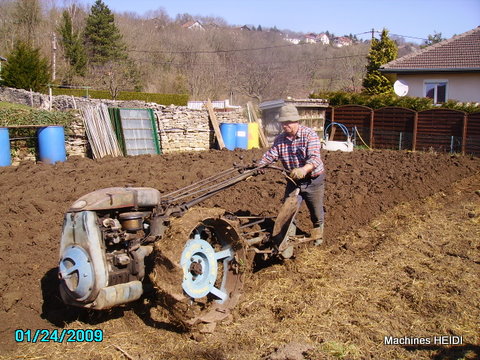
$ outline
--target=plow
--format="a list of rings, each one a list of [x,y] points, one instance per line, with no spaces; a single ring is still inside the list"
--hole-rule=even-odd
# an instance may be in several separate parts
[[[242,216],[229,213],[222,209],[201,207],[200,203],[234,185],[268,170],[284,170],[275,166],[235,165],[212,176],[172,192],[164,194],[157,189],[144,187],[115,187],[98,190],[85,195],[74,202],[65,214],[60,246],[59,276],[61,297],[65,304],[89,309],[102,310],[133,302],[142,297],[147,280],[153,284],[156,302],[167,310],[172,321],[189,330],[200,324],[216,323],[227,317],[241,297],[245,275],[251,270],[255,259],[291,258],[297,247],[311,240],[307,237],[299,235],[294,221],[300,205],[297,191],[285,200],[276,217]]]

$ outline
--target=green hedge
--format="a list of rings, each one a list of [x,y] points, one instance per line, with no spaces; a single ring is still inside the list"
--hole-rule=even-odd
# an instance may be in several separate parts
[[[25,106],[20,106],[12,104],[8,105],[0,102],[0,127],[7,126],[42,125],[64,125],[66,137],[70,131],[70,126],[75,118],[74,111],[63,112],[53,111],[39,110]],[[35,153],[35,149],[37,145],[37,128],[10,128],[9,133],[10,139],[20,139],[20,141],[13,141],[11,144],[13,151],[18,151],[25,148],[30,153]]]
[[[154,93],[132,92],[120,92],[116,100],[130,101],[135,100],[157,103],[163,105],[169,105],[186,106],[189,99],[189,94],[164,94]],[[52,95],[69,95],[77,97],[87,97],[98,99],[112,99],[110,92],[102,90],[82,89],[52,88]]]
[[[16,107],[9,108],[0,108],[0,126],[29,125],[64,125],[67,129],[75,118],[73,112],[62,112],[41,110]]]
[[[310,95],[310,98],[315,98],[328,99],[330,106],[353,105],[361,105],[376,109],[388,106],[396,106],[411,109],[417,111],[421,111],[436,108],[444,108],[462,111],[469,113],[480,111],[480,106],[475,104],[461,103],[456,101],[450,100],[440,106],[434,105],[431,99],[427,98],[409,97],[400,97],[394,94],[368,95],[356,93],[338,92],[322,92]]]

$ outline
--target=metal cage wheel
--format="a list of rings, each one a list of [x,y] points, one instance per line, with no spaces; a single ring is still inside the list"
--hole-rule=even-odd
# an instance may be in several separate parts
[[[183,217],[173,220],[163,239],[156,244],[154,270],[150,277],[157,290],[159,303],[168,310],[174,321],[179,323],[188,328],[201,323],[210,323],[223,320],[238,301],[243,284],[243,278],[246,268],[246,253],[243,241],[239,235],[236,222],[224,217],[225,210],[215,208],[211,209],[198,207],[189,210]]]

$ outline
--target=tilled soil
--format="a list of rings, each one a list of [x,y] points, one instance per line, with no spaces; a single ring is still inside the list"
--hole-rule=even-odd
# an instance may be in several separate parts
[[[152,187],[166,193],[214,174],[241,160],[248,163],[261,157],[262,150],[236,150],[100,159],[73,159],[54,165],[24,163],[17,167],[0,167],[0,235],[0,354],[42,358],[79,356],[86,358],[159,358],[252,359],[264,357],[294,340],[308,349],[301,358],[403,358],[426,358],[420,350],[384,346],[382,336],[461,335],[467,347],[463,355],[478,352],[478,317],[478,277],[472,275],[480,273],[478,215],[480,159],[446,154],[385,151],[361,151],[323,154],[327,170],[325,244],[322,249],[304,250],[293,260],[265,268],[251,275],[243,299],[235,311],[233,323],[221,325],[214,334],[199,343],[180,333],[166,321],[151,320],[151,315],[156,312],[140,302],[132,306],[101,313],[66,308],[58,297],[56,271],[59,241],[64,213],[72,202],[82,195],[100,188],[127,185]],[[279,172],[269,171],[235,186],[202,203],[204,207],[221,207],[232,213],[274,216],[280,206],[286,181]],[[75,348],[62,344],[14,344],[14,329],[52,329],[65,326],[105,329],[109,350],[93,357],[91,344],[78,344]],[[434,208],[441,214],[449,205],[448,199],[456,199],[457,212],[446,219],[430,215],[421,200],[433,195],[437,196]],[[298,218],[299,227],[307,231],[311,228],[307,211],[303,206]],[[162,338],[163,345],[155,349],[153,338]],[[439,349],[427,349],[427,356],[441,354]],[[437,229],[444,221],[455,228]],[[130,344],[123,339],[131,339],[129,354],[125,355],[124,347]],[[454,234],[461,234],[462,238],[456,242]],[[296,332],[288,335],[284,331],[288,328]],[[122,341],[114,335],[122,331]],[[467,225],[473,227],[467,232],[463,231]],[[372,221],[380,221],[372,227]]]

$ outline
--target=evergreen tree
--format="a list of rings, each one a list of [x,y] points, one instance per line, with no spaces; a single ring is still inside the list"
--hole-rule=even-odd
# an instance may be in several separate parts
[[[126,47],[123,42],[122,36],[115,24],[113,14],[108,7],[104,4],[102,0],[96,0],[87,19],[84,36],[85,38],[85,44],[90,61],[95,64],[104,64],[110,61],[126,59]]]
[[[367,57],[368,61],[366,68],[367,72],[363,80],[364,91],[368,94],[385,94],[393,92],[393,88],[389,80],[379,72],[379,67],[397,58],[398,48],[394,41],[389,38],[387,29],[383,29],[380,40],[372,39],[370,51]]]
[[[17,42],[12,51],[8,56],[8,60],[2,70],[2,85],[15,88],[37,91],[43,90],[49,82],[51,76],[47,59],[41,56],[38,48],[33,48],[30,44],[23,42]]]
[[[63,21],[58,30],[61,36],[61,43],[67,60],[71,67],[71,71],[68,75],[69,79],[73,73],[84,77],[85,73],[87,60],[85,50],[82,39],[79,32],[74,31],[72,23],[72,18],[69,12],[65,10],[63,13]]]

